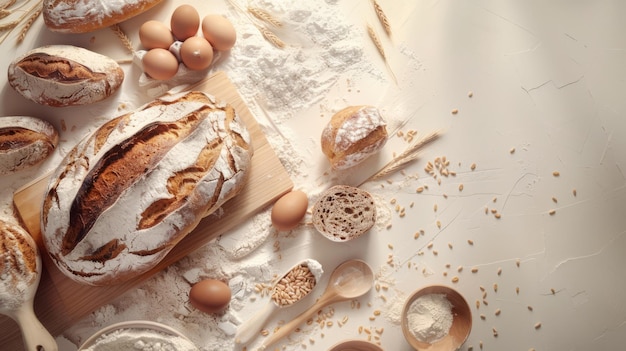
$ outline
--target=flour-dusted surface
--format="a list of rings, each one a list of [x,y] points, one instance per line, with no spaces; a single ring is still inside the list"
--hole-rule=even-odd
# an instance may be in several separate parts
[[[123,350],[128,351],[197,351],[198,349],[195,345],[185,338],[179,336],[166,334],[155,330],[143,329],[119,329],[103,335],[96,340],[93,345],[85,348],[81,351],[119,351]]]
[[[264,8],[285,25],[273,30],[288,46],[280,50],[265,40],[250,19],[224,1],[190,1],[200,13],[222,13],[232,20],[239,34],[236,46],[221,56],[213,69],[228,72],[299,189],[306,191],[311,202],[330,185],[346,182],[354,185],[409,146],[408,131],[416,131],[414,141],[436,130],[442,136],[420,152],[419,158],[401,171],[361,186],[372,193],[382,217],[368,234],[344,244],[323,240],[305,216],[305,224],[290,232],[275,232],[269,222],[269,208],[124,296],[99,309],[65,333],[62,351],[73,351],[65,336],[75,344],[111,323],[134,319],[159,320],[183,332],[203,350],[237,350],[231,341],[238,325],[267,302],[268,296],[256,291],[257,284],[271,285],[275,277],[306,257],[315,258],[329,271],[346,258],[362,258],[375,269],[377,280],[371,293],[360,299],[330,306],[276,347],[286,350],[324,350],[344,339],[355,338],[377,341],[387,350],[408,350],[399,325],[399,307],[411,291],[430,284],[446,284],[461,292],[472,307],[473,329],[461,350],[532,350],[620,350],[626,330],[625,281],[618,278],[625,263],[626,193],[626,133],[623,78],[626,74],[622,13],[626,10],[621,2],[582,0],[571,6],[558,2],[466,1],[377,1],[388,16],[393,34],[387,38],[368,0],[318,0],[302,2],[270,0],[237,1],[240,5]],[[10,213],[11,190],[51,169],[76,141],[119,112],[129,111],[148,100],[147,94],[136,87],[142,74],[135,66],[123,64],[127,77],[119,95],[89,107],[58,110],[29,104],[10,88],[2,91],[2,115],[34,115],[50,120],[62,133],[58,151],[42,165],[2,179],[3,214]],[[368,104],[378,107],[386,120],[390,137],[380,154],[346,172],[332,172],[320,149],[319,136],[332,115],[347,106]],[[16,46],[10,37],[1,47],[16,55],[46,44],[73,43],[120,60],[131,58],[110,30],[69,37],[48,32],[38,19],[22,44]],[[227,280],[235,293],[227,312],[210,316],[189,308],[186,297],[192,283],[204,277]],[[147,19],[167,20],[180,1],[173,0],[120,25],[138,43],[136,29]],[[320,292],[315,288],[303,302],[281,311],[268,321],[268,333],[312,304]],[[376,29],[397,85],[366,32],[367,24]],[[427,163],[446,156],[448,175],[424,171]],[[10,57],[0,57],[5,68]]]

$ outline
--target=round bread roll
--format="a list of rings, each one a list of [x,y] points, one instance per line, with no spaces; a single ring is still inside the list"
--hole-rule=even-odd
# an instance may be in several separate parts
[[[322,150],[330,162],[333,169],[342,170],[355,166],[377,152],[385,145],[387,138],[386,123],[375,106],[350,106],[336,113],[322,132],[321,141]]]
[[[37,118],[24,116],[10,116],[8,117],[0,117],[0,174],[5,174],[18,171],[35,165],[41,162],[49,156],[55,149],[58,143],[58,132],[51,124],[46,121]]]
[[[42,13],[46,26],[52,31],[68,33],[84,33],[93,31],[111,26],[129,19],[146,11],[162,1],[163,0],[44,0]]]
[[[112,95],[120,87],[124,77],[124,72],[115,60],[83,48],[70,45],[49,45],[32,50],[19,57],[10,64],[8,70],[8,82],[16,91],[26,98],[40,104],[59,107],[90,104],[104,99]]]
[[[312,220],[316,229],[328,239],[339,242],[346,241],[359,237],[373,227],[376,221],[376,207],[372,196],[367,192],[361,189],[355,187],[344,185],[338,185],[330,188],[320,195],[313,208],[312,215]]]

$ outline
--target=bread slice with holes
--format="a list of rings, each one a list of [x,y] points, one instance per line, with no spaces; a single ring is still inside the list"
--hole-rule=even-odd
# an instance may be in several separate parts
[[[316,229],[328,239],[339,242],[346,241],[359,237],[371,229],[376,221],[376,207],[373,197],[368,192],[358,188],[346,185],[335,185],[321,194],[314,205],[312,215],[312,220]]]

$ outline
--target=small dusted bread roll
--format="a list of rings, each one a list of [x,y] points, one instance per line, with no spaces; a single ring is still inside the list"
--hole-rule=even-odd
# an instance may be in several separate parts
[[[82,33],[89,32],[108,27],[126,20],[146,11],[162,1],[163,0],[114,0],[43,0],[43,7],[42,11],[45,24],[52,31],[68,33]]]
[[[329,160],[333,169],[341,170],[353,167],[378,151],[383,147],[387,139],[386,123],[375,106],[350,106],[336,113],[322,132],[321,140],[322,150]]]
[[[11,63],[8,69],[8,82],[16,91],[29,100],[40,104],[58,107],[89,104],[100,101],[112,95],[120,86],[124,78],[124,72],[116,61],[108,57],[83,48],[70,45],[49,45],[32,50],[19,57]]]
[[[24,116],[10,116],[8,117],[0,117],[0,174],[5,174],[18,171],[35,165],[41,162],[49,156],[55,149],[58,143],[58,132],[51,124],[43,120],[37,118]]]
[[[376,207],[372,196],[367,192],[355,187],[344,185],[338,185],[332,187],[320,195],[313,208],[312,215],[312,220],[315,227],[319,232],[332,241],[347,241],[359,237],[373,227],[376,221]]]

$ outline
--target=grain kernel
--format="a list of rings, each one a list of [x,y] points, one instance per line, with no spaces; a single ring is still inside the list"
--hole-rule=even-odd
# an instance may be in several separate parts
[[[459,280],[458,276],[454,276],[456,277],[453,277],[451,281],[453,282],[451,283],[457,283]]]
[[[552,175],[555,177],[559,177],[560,176],[560,172],[558,171],[553,171]]]
[[[501,314],[501,309],[496,309],[494,313],[497,317],[498,316]]]
[[[534,326],[535,329],[540,329],[541,327],[541,322],[537,322]]]

